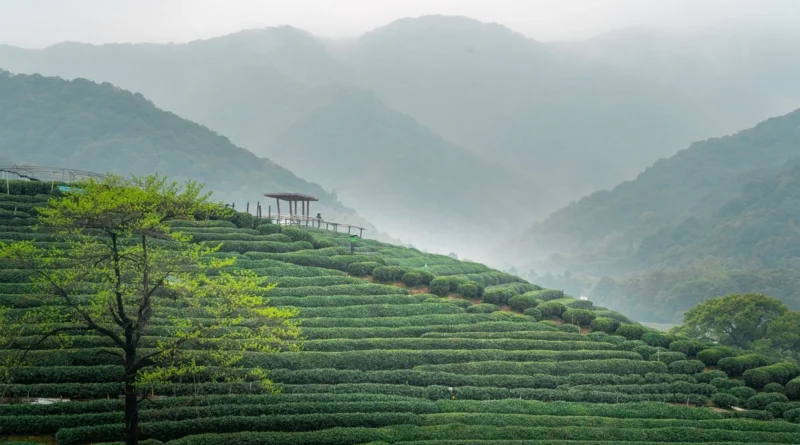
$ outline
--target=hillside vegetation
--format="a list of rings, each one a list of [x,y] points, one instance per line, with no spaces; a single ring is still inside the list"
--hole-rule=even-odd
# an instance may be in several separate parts
[[[123,90],[107,83],[99,84],[82,79],[71,81],[36,75],[15,75],[0,71],[0,152],[0,158],[5,162],[81,169],[103,173],[142,174],[157,172],[179,179],[193,178],[202,181],[215,191],[217,198],[236,203],[240,210],[248,200],[253,207],[257,201],[262,201],[266,213],[265,192],[288,191],[306,193],[320,198],[321,210],[329,220],[367,225],[363,219],[337,201],[336,197],[316,184],[305,181],[283,167],[235,145],[226,138],[204,127],[157,108],[143,96]]]
[[[551,444],[628,443],[797,443],[800,436],[798,401],[797,387],[786,385],[786,394],[758,392],[733,379],[749,364],[717,370],[700,356],[709,346],[644,328],[622,315],[477,264],[358,238],[352,256],[349,237],[307,228],[284,227],[240,217],[235,224],[227,220],[172,221],[172,230],[193,236],[195,242],[222,243],[218,258],[235,258],[235,268],[250,270],[278,285],[265,291],[270,305],[296,310],[304,338],[300,352],[246,353],[243,365],[267,370],[282,394],[263,394],[264,388],[247,380],[215,381],[213,368],[196,373],[145,388],[149,398],[141,402],[142,438],[176,444],[302,443],[307,444],[410,443],[437,444],[472,443],[513,444],[532,440]],[[12,369],[1,392],[13,402],[32,397],[67,397],[75,401],[45,405],[13,403],[0,406],[2,435],[54,436],[61,445],[120,441],[122,417],[117,356],[103,353],[109,341],[97,335],[77,335],[66,345],[56,339],[35,344],[30,336],[0,353],[3,358],[24,345],[36,344],[23,367]],[[16,209],[0,213],[0,240],[30,240],[38,247],[65,247],[55,232],[31,228],[50,188],[30,183],[11,183],[14,194],[0,194],[4,207]],[[42,305],[24,269],[0,269],[0,295],[7,323],[18,323]],[[171,315],[192,318],[197,309],[173,306],[165,300],[142,343],[146,345],[168,340],[175,330]],[[748,408],[742,412],[729,411],[731,404]]]
[[[707,298],[734,293],[758,292],[776,296],[794,308],[800,307],[800,300],[796,290],[800,277],[796,272],[799,234],[795,216],[800,209],[798,176],[800,169],[797,147],[800,143],[800,109],[787,115],[771,119],[731,136],[699,142],[670,158],[658,161],[634,180],[619,185],[612,190],[596,193],[560,210],[524,234],[524,252],[552,255],[551,266],[583,275],[616,277],[616,281],[608,279],[594,290],[594,298],[606,304],[627,310],[636,318],[657,321],[680,321],[680,312]]]

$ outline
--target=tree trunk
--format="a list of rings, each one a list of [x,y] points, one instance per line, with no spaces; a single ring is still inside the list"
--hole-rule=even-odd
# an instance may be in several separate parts
[[[126,371],[125,384],[125,427],[124,432],[126,445],[138,445],[139,439],[139,413],[137,392],[135,386],[135,373]],[[136,353],[128,354],[126,358],[126,368],[132,367],[135,362]]]

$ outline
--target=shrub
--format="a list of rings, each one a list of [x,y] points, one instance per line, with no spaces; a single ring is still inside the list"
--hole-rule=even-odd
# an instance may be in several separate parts
[[[564,293],[560,290],[556,290],[547,289],[543,290],[538,290],[527,292],[524,294],[532,296],[536,299],[543,301],[549,301],[564,298]]]
[[[314,237],[308,231],[295,227],[283,227],[282,232],[290,237],[294,241],[305,241],[310,243],[314,243]]]
[[[714,405],[720,408],[727,409],[739,403],[739,399],[736,397],[730,394],[718,392],[712,395],[711,400]]]
[[[734,413],[734,418],[739,418],[752,419],[762,421],[770,421],[775,418],[769,412],[762,410],[750,410],[748,411],[738,411]]]
[[[572,333],[579,333],[582,331],[581,330],[580,326],[574,324],[566,323],[559,326],[558,329],[563,332]]]
[[[384,282],[391,282],[400,281],[406,272],[404,268],[397,266],[383,266],[373,269],[372,275],[375,281]]]
[[[679,360],[673,362],[669,364],[669,369],[671,373],[692,375],[696,374],[700,372],[704,369],[705,365],[701,362],[697,360]]]
[[[785,386],[785,393],[790,399],[795,400],[800,400],[800,377],[797,377],[788,382]]]
[[[485,290],[482,298],[483,302],[492,304],[501,305],[507,305],[510,299],[513,295],[511,291],[507,289],[490,287]]]
[[[533,317],[537,321],[541,320],[543,316],[541,310],[537,308],[529,308],[524,311],[523,314],[527,316]]]
[[[772,363],[769,359],[757,354],[748,354],[740,356],[723,358],[719,360],[717,365],[718,369],[722,370],[732,377],[738,376],[747,370],[769,365]]]
[[[717,388],[722,390],[726,390],[738,387],[745,386],[742,382],[730,379],[726,377],[722,378],[717,378],[713,379],[710,383]]]
[[[704,363],[708,366],[716,366],[721,359],[729,357],[733,357],[736,355],[736,351],[732,348],[720,346],[716,346],[697,352],[696,358]]]
[[[796,408],[787,411],[783,413],[783,418],[784,418],[793,423],[800,423],[800,408]]]
[[[557,302],[551,301],[547,301],[542,303],[537,306],[541,313],[543,318],[560,317],[568,309],[562,304]]]
[[[756,410],[761,410],[765,409],[768,404],[779,402],[788,402],[788,399],[785,395],[777,393],[761,393],[753,396],[748,399],[746,405],[747,409]]]
[[[622,323],[616,331],[616,334],[624,337],[630,340],[639,340],[648,331],[645,327],[641,325],[631,324],[626,324]]]
[[[458,293],[464,297],[464,298],[473,299],[478,297],[480,292],[480,287],[475,283],[470,281],[459,284],[457,289]],[[488,304],[492,303],[486,302]]]
[[[590,327],[595,331],[601,331],[607,333],[614,333],[620,325],[619,321],[610,318],[602,317],[597,317],[591,322]]]
[[[769,383],[765,385],[763,391],[767,393],[779,393],[784,394],[785,392],[785,387],[779,383],[772,382],[774,383]]]
[[[770,412],[774,417],[779,418],[783,417],[785,412],[793,409],[800,408],[800,402],[776,402],[767,404],[766,411]]]
[[[669,350],[675,352],[681,352],[689,356],[694,356],[704,348],[704,345],[698,342],[690,340],[679,340],[672,342],[669,346]]]
[[[738,398],[741,404],[745,404],[747,400],[757,394],[755,390],[751,388],[743,386],[732,388],[727,391],[727,392],[732,395]]]
[[[587,326],[597,317],[592,311],[583,309],[568,309],[562,313],[561,318],[570,323],[575,324],[581,326]]]
[[[705,371],[698,374],[694,376],[697,381],[701,383],[711,383],[711,381],[718,378],[722,378],[726,379],[728,378],[727,374],[721,371],[717,370],[713,370],[711,371]]]
[[[379,263],[375,262],[358,262],[349,264],[347,268],[347,272],[351,275],[361,277],[372,274],[375,268],[380,267]]]
[[[569,308],[574,309],[578,309],[593,310],[594,308],[593,302],[587,300],[573,299],[568,301],[564,301],[563,304]]]
[[[650,357],[650,361],[651,360],[659,361],[668,365],[674,362],[679,361],[683,361],[687,360],[686,355],[680,352],[675,352],[669,351],[661,352],[660,350],[655,354]]]
[[[239,228],[244,228],[249,229],[253,228],[258,221],[256,217],[251,214],[247,212],[235,212],[233,216],[229,219]]]
[[[527,293],[520,295],[516,295],[510,298],[508,304],[510,307],[516,311],[523,312],[527,309],[534,308],[538,305],[540,301],[535,298]]]
[[[448,277],[436,277],[430,281],[430,291],[434,294],[443,297],[447,296],[453,289],[451,289],[451,279]]]
[[[641,340],[648,344],[650,346],[656,347],[669,348],[670,343],[673,341],[673,336],[660,332],[650,331],[643,334]]]
[[[499,306],[491,304],[484,303],[482,304],[471,305],[466,308],[467,313],[491,313],[500,310]]]
[[[401,281],[408,286],[428,285],[434,277],[432,273],[428,271],[424,270],[413,270],[407,272],[401,277]]]
[[[257,225],[256,229],[259,233],[267,235],[268,234],[282,233],[282,226],[276,224],[268,223],[266,224]]]
[[[645,360],[649,360],[654,354],[658,353],[662,349],[654,347],[645,345],[641,345],[633,349],[633,351],[641,355]]]
[[[319,250],[329,248],[337,247],[338,245],[334,242],[330,240],[326,239],[316,239],[314,240],[316,241],[312,242],[313,248]]]
[[[795,363],[782,363],[750,369],[743,373],[744,380],[747,385],[756,389],[760,389],[769,383],[773,383],[786,384],[793,379],[800,376],[800,367]]]

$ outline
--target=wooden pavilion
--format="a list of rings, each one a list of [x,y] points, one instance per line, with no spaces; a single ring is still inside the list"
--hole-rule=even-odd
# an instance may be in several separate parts
[[[263,196],[276,199],[277,213],[274,218],[270,210],[269,215],[269,219],[275,219],[279,224],[282,221],[289,224],[304,224],[314,220],[311,215],[310,204],[313,201],[318,201],[318,199],[312,196],[299,193],[268,193]],[[287,201],[289,213],[281,213],[281,201]],[[300,209],[298,212],[298,204],[300,204]]]

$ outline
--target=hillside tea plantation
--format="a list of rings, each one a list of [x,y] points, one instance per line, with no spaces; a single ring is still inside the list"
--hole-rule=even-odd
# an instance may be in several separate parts
[[[306,228],[282,228],[241,214],[231,220],[173,221],[172,230],[190,234],[195,242],[223,243],[217,256],[236,258],[234,267],[251,270],[278,286],[266,292],[270,305],[296,309],[303,336],[301,350],[274,354],[246,352],[244,366],[265,368],[281,392],[274,393],[250,381],[245,368],[241,378],[216,382],[213,372],[150,385],[140,406],[142,443],[184,445],[299,444],[422,444],[427,445],[510,444],[796,444],[800,442],[800,369],[654,331],[613,312],[478,264],[358,238],[353,256],[348,235]],[[119,363],[103,349],[112,346],[104,336],[78,335],[65,345],[54,337],[38,344],[34,336],[19,338],[3,356],[30,347],[23,366],[14,366],[3,376],[0,435],[12,443],[57,443],[63,445],[120,443],[123,415]],[[37,208],[46,205],[51,184],[11,183],[11,194],[0,194],[0,242],[28,240],[40,247],[64,247],[64,243],[49,229],[35,229]],[[21,323],[42,304],[26,270],[4,267],[0,272],[0,301],[7,324]],[[144,350],[173,335],[172,318],[197,316],[192,308],[175,306],[163,309],[153,321],[143,342]],[[31,404],[37,397],[70,400],[48,404]],[[85,282],[87,300],[94,284]]]

